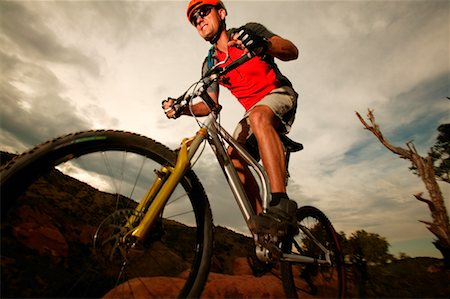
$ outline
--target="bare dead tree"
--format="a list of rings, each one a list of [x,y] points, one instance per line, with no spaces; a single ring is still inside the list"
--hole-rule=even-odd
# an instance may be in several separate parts
[[[383,135],[375,121],[373,111],[369,109],[367,117],[371,124],[369,124],[356,112],[357,116],[366,129],[373,133],[386,148],[401,158],[409,160],[417,170],[417,173],[425,185],[431,199],[424,198],[422,193],[415,194],[414,197],[418,200],[427,204],[431,214],[432,222],[420,220],[419,221],[425,224],[430,232],[434,234],[437,239],[433,243],[438,250],[443,254],[445,268],[450,270],[450,223],[442,193],[436,179],[432,158],[430,155],[423,157],[419,155],[412,141],[406,143],[407,149],[392,145]]]

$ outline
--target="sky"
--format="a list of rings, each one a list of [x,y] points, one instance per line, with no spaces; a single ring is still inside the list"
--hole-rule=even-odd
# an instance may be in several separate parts
[[[403,252],[410,256],[441,256],[432,244],[433,236],[419,220],[431,220],[427,205],[416,200],[413,195],[426,190],[423,184],[408,168],[411,164],[389,152],[366,130],[355,116],[355,110],[363,115],[372,108],[383,133],[395,145],[404,147],[411,139],[423,156],[436,141],[438,125],[450,121],[450,49],[450,1],[224,1],[228,11],[227,27],[237,27],[251,21],[261,23],[275,33],[292,41],[300,50],[299,60],[287,62],[276,61],[282,73],[290,79],[300,96],[296,120],[289,137],[304,144],[305,149],[291,157],[288,194],[301,205],[315,205],[327,214],[337,230],[345,232],[347,236],[360,229],[386,237],[393,255]],[[64,134],[87,129],[119,129],[139,133],[176,148],[182,138],[192,136],[198,126],[190,116],[168,121],[160,107],[163,99],[180,95],[200,77],[201,64],[210,47],[187,21],[185,13],[187,1],[81,1],[0,1],[0,8],[0,150],[19,153],[35,145]],[[202,181],[211,203],[215,223],[244,233],[248,232],[212,152],[207,150],[193,168]],[[231,133],[245,111],[226,90],[222,90],[220,102],[223,107],[222,124]],[[450,205],[450,186],[441,184],[447,209]]]

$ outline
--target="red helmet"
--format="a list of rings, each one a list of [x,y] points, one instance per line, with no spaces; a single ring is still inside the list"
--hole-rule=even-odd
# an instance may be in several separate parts
[[[187,12],[187,17],[190,22],[190,20],[192,15],[195,10],[200,7],[206,5],[210,5],[225,9],[226,12],[226,9],[222,1],[220,0],[191,0],[188,5]]]

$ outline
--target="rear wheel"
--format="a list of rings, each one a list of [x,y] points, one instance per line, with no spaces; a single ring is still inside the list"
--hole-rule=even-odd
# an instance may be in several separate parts
[[[159,170],[162,165],[173,166],[176,160],[176,153],[151,139],[131,133],[116,131],[90,131],[65,136],[43,144],[15,159],[1,169],[1,203],[2,297],[64,297],[91,298],[104,296],[117,298],[128,297],[199,297],[207,278],[212,251],[212,219],[209,203],[203,188],[195,174],[189,169],[167,203],[162,214],[144,242],[135,247],[119,241],[129,229],[125,225],[137,204],[156,177],[155,170]]]
[[[345,293],[345,274],[343,257],[337,235],[331,223],[325,215],[319,210],[313,207],[307,206],[298,209],[297,214],[297,221],[300,232],[293,238],[283,243],[283,252],[289,254],[306,256],[319,261],[325,259],[325,252],[317,245],[317,241],[324,247],[329,250],[331,263],[327,263],[323,264],[319,262],[307,263],[297,263],[289,261],[282,261],[281,266],[283,285],[287,298],[297,298],[303,292],[312,295],[316,295],[321,298],[343,298]]]

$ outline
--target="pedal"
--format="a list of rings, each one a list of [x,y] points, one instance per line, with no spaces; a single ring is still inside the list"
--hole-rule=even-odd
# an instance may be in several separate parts
[[[275,218],[270,217],[267,215],[255,215],[257,216],[252,216],[249,221],[249,227],[253,233],[260,235],[265,235],[267,234],[276,236],[278,231],[278,226],[281,225],[281,221]]]
[[[256,257],[262,262],[267,263],[271,261],[271,257],[270,252],[267,248],[265,248],[262,246],[256,246],[255,251]]]
[[[267,235],[276,236],[279,238],[296,235],[299,232],[297,226],[282,220],[273,216],[269,214],[264,214],[262,215],[252,216],[249,221],[249,227],[254,234],[263,235]]]
[[[270,235],[266,234],[267,235],[255,235],[255,243],[258,244],[255,249],[256,255],[260,261],[265,262],[270,262],[274,260],[278,260],[282,258],[283,255],[281,250],[278,246],[279,244],[279,240],[277,236]]]
[[[283,256],[283,254],[280,248],[273,243],[270,242],[270,243],[263,244],[264,248],[266,248],[270,253],[272,257],[276,260],[280,260]]]

